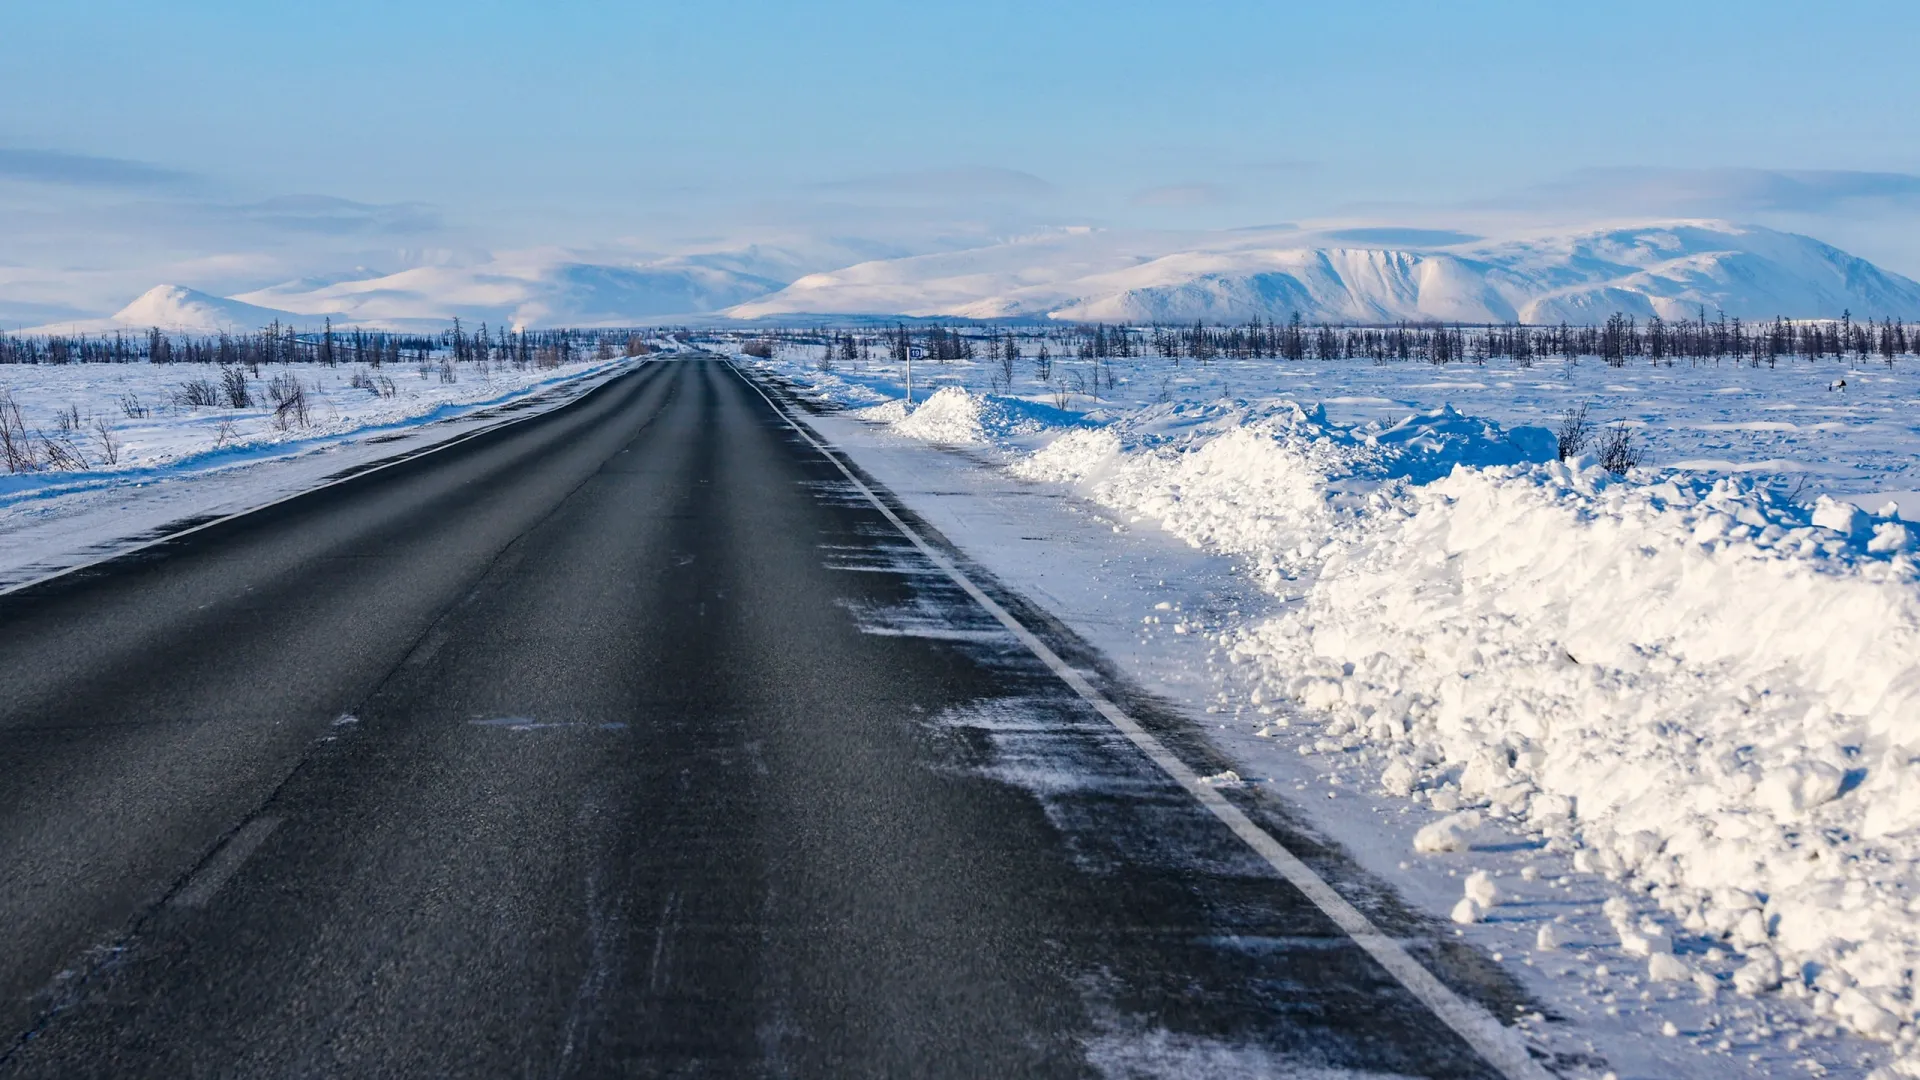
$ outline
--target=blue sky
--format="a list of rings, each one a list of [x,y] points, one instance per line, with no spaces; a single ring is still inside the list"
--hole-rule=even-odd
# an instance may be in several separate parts
[[[37,270],[111,278],[128,259],[205,268],[208,283],[232,285],[362,255],[403,262],[425,250],[617,243],[671,249],[756,238],[826,237],[896,251],[1050,225],[1217,227],[1332,218],[1415,224],[1504,211],[1574,221],[1599,215],[1711,211],[1810,229],[1909,273],[1920,273],[1919,194],[1920,157],[1920,5],[1905,3],[1054,3],[709,2],[680,4],[89,2],[9,5],[0,97],[0,226],[17,239],[0,292]],[[1827,170],[1817,183],[1777,184],[1774,170]]]

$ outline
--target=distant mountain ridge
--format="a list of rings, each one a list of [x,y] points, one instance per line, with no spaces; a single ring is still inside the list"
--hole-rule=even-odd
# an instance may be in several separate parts
[[[802,278],[779,292],[733,307],[729,316],[758,319],[801,314],[878,315],[1151,323],[1285,319],[1297,312],[1308,321],[1598,322],[1617,311],[1640,317],[1693,318],[1703,309],[1748,319],[1832,317],[1847,309],[1862,318],[1920,316],[1920,284],[1806,236],[1721,222],[1684,221],[1492,240],[1439,231],[1423,231],[1438,242],[1395,244],[1355,242],[1368,235],[1419,241],[1422,230],[1367,230],[1217,234],[1202,246],[1159,254],[1134,255],[1090,239],[1050,238],[1028,243],[1031,258],[1016,258],[1019,244],[868,264]]]
[[[467,267],[427,266],[371,278],[338,281],[311,288],[301,281],[240,294],[237,300],[312,317],[329,313],[346,324],[403,329],[426,323],[442,324],[457,316],[471,323],[487,322],[497,327],[626,326],[670,316],[691,316],[710,312],[778,290],[784,282],[735,269],[680,259],[633,265],[595,263],[549,256],[502,259]]]
[[[276,321],[290,326],[310,321],[291,312],[259,306],[235,299],[216,296],[179,285],[164,284],[153,287],[109,317],[66,321],[25,329],[25,334],[95,334],[119,331],[143,331],[153,328],[186,333],[212,335],[224,332],[250,333]]]
[[[454,318],[498,327],[623,326],[657,322],[906,317],[951,319],[1153,323],[1284,321],[1295,313],[1312,322],[1599,323],[1615,312],[1678,319],[1723,313],[1738,318],[1920,317],[1920,284],[1810,237],[1753,226],[1690,219],[1488,238],[1446,230],[1379,227],[1309,230],[1286,226],[1217,232],[1155,233],[1065,229],[962,250],[866,261],[832,271],[800,275],[792,253],[752,249],[625,263],[599,262],[555,250],[509,255],[460,266],[423,266],[392,273],[307,278],[224,298],[175,285],[157,286],[109,318],[37,327],[35,332],[93,332],[154,326],[188,332],[249,331],[271,322],[435,331]]]

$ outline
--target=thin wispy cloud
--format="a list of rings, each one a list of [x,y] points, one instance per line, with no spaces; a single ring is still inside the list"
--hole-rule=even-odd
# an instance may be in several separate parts
[[[1181,208],[1219,206],[1231,201],[1231,196],[1227,189],[1211,183],[1183,183],[1151,187],[1135,192],[1128,200],[1130,205],[1138,207]]]
[[[1381,226],[1340,229],[1328,232],[1326,237],[1335,241],[1359,244],[1419,247],[1446,246],[1470,242],[1481,239],[1480,235],[1453,230],[1410,227]]]
[[[1685,169],[1632,167],[1587,169],[1530,188],[1520,194],[1523,202],[1560,206],[1588,206],[1600,212],[1645,212],[1731,216],[1759,213],[1815,214],[1843,210],[1851,206],[1878,203],[1920,209],[1920,176],[1905,173],[1840,170],[1774,170],[1754,168]]]
[[[361,235],[406,235],[432,232],[443,228],[441,216],[435,208],[423,203],[369,204],[323,195],[290,195],[234,207],[235,212],[248,220],[279,229],[336,236]]]
[[[0,179],[46,184],[131,189],[149,189],[182,186],[196,179],[190,174],[135,160],[34,149],[0,147]]]
[[[969,198],[1042,197],[1055,194],[1055,186],[1038,176],[1016,169],[986,166],[968,166],[869,175],[822,182],[811,186],[819,191],[939,198]]]

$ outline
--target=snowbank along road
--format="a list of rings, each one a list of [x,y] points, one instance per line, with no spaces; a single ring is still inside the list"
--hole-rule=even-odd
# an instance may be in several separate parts
[[[1486,1016],[1530,1009],[1492,965],[1456,946],[1290,822],[1268,796],[1196,781],[1224,766],[1184,723],[1135,694],[1067,631],[998,585],[823,447],[727,363],[696,359],[652,363],[549,413],[0,598],[0,874],[0,1075],[960,1075],[1387,1074],[1456,1077],[1544,1075]]]

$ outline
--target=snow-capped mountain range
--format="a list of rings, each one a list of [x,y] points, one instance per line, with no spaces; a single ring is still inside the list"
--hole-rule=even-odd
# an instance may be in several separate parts
[[[156,326],[186,331],[247,330],[271,321],[405,329],[437,327],[454,317],[501,326],[614,326],[664,322],[884,317],[1149,323],[1236,322],[1254,318],[1363,323],[1420,320],[1593,324],[1616,312],[1692,319],[1704,311],[1749,319],[1920,316],[1920,284],[1807,236],[1718,221],[1665,221],[1491,238],[1435,229],[1281,227],[1206,233],[1161,233],[1068,229],[962,250],[870,261],[796,277],[749,253],[725,252],[632,263],[594,262],[552,251],[499,257],[476,265],[419,267],[392,274],[305,279],[223,298],[172,285],[158,286],[106,320],[39,328],[51,332]]]
[[[1720,222],[1685,221],[1491,239],[1441,231],[1404,229],[1258,230],[1217,234],[1163,253],[1150,253],[1116,233],[1058,234],[973,250],[870,263],[801,278],[779,292],[733,307],[728,314],[742,318],[808,314],[893,314],[991,319],[1033,318],[1137,323],[1285,319],[1296,312],[1309,321],[1377,323],[1405,319],[1544,323],[1601,321],[1613,312],[1695,318],[1701,309],[1746,318],[1836,316],[1846,309],[1861,317],[1920,315],[1920,284],[1806,236]]]

